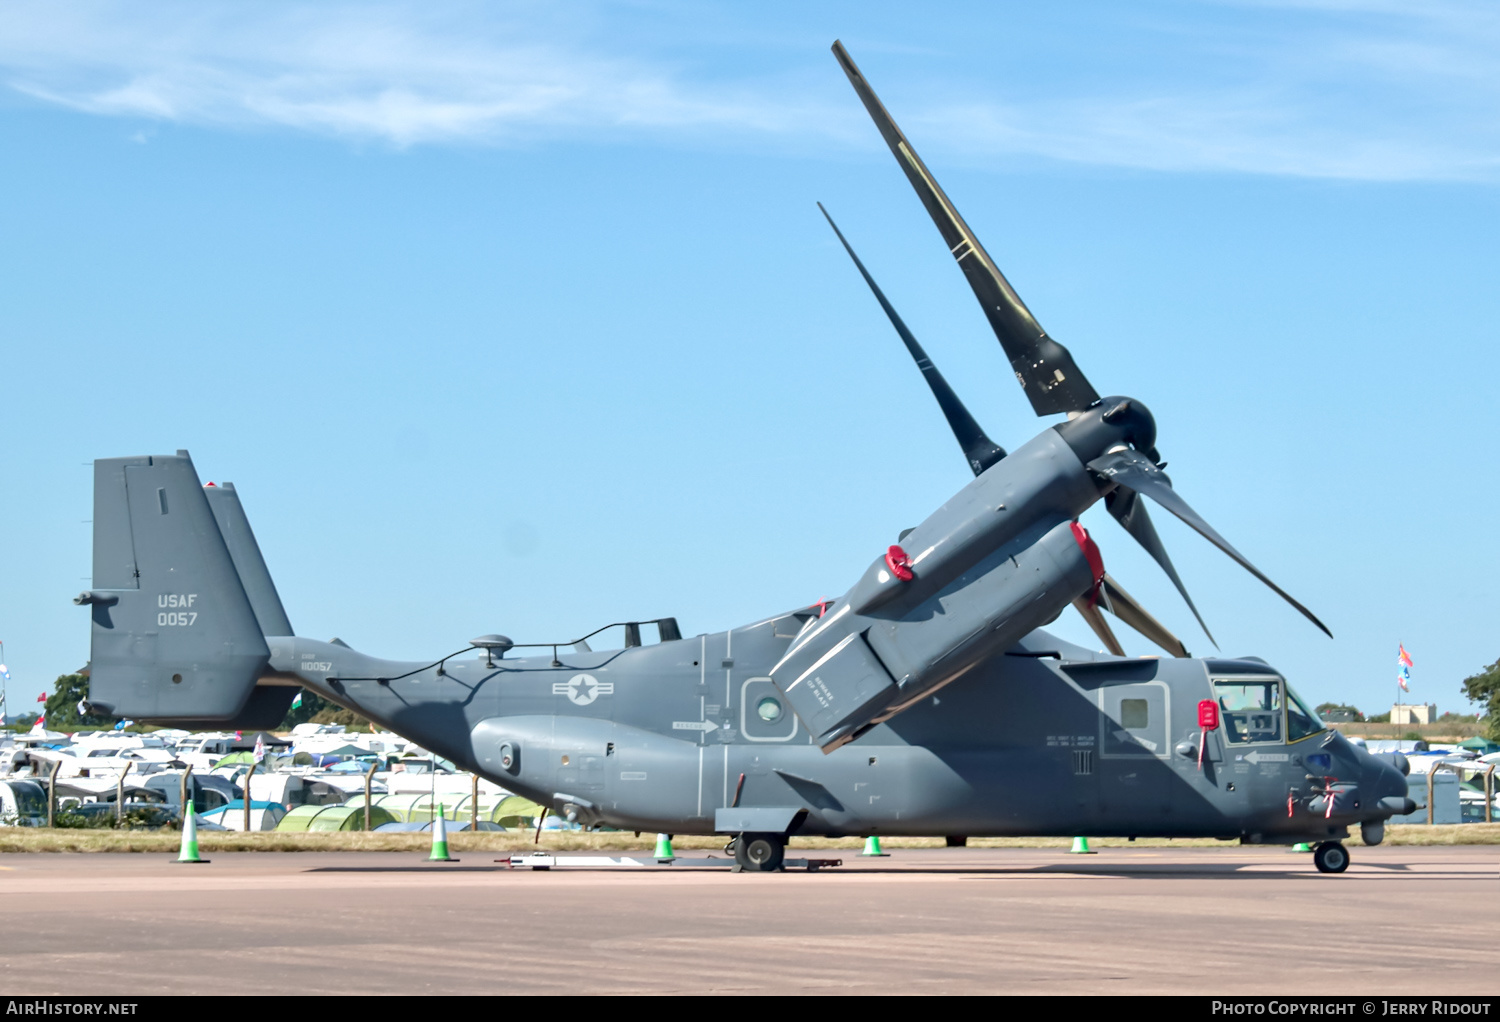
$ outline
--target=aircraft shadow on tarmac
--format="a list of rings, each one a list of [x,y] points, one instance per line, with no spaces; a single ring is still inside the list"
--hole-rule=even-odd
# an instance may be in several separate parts
[[[433,873],[464,872],[499,872],[514,871],[503,865],[473,865],[467,866],[445,863],[432,865],[376,866],[349,866],[311,867],[305,872],[332,873],[412,873],[429,872]]]

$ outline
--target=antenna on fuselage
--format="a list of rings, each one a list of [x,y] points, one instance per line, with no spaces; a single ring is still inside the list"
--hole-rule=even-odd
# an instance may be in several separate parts
[[[486,657],[486,668],[494,668],[494,654],[497,650],[502,660],[504,653],[513,647],[514,643],[506,636],[495,634],[489,634],[469,641],[471,646],[484,650]]]

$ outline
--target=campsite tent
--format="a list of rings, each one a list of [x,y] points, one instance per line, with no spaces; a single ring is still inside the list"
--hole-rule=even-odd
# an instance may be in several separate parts
[[[497,824],[507,829],[527,828],[535,825],[535,821],[541,812],[541,807],[536,803],[521,796],[510,794],[491,796],[481,793],[478,802],[478,819]],[[446,815],[453,819],[467,821],[472,819],[471,796],[463,796],[446,809]]]
[[[433,825],[431,820],[423,822],[389,822],[374,829],[380,832],[430,832]],[[448,832],[466,831],[470,829],[470,822],[465,820],[460,822],[448,822],[445,827]],[[482,831],[500,832],[506,829],[498,825],[485,821],[481,821],[477,830]]]
[[[328,831],[350,831],[363,829],[364,812],[362,807],[338,805],[302,805],[294,808],[284,816],[275,829],[284,832]],[[382,824],[394,822],[392,816],[378,806],[371,806],[371,826],[378,829]]]
[[[430,820],[434,816],[430,796],[426,794],[417,795],[409,794],[385,794],[373,796],[372,807],[378,807],[390,814],[393,820],[405,822]],[[344,805],[362,807],[364,803],[364,794],[358,794],[348,799]],[[454,818],[450,810],[445,807],[445,818]]]
[[[355,831],[364,829],[364,808],[344,805],[323,806],[323,810],[310,820],[308,831]],[[370,820],[372,829],[377,829],[388,823],[395,822],[391,815],[376,805],[370,808]]]
[[[250,831],[273,831],[288,810],[279,803],[266,801],[251,801],[251,810]],[[202,814],[200,818],[212,821],[228,830],[244,830],[244,800],[236,799],[226,805]]]

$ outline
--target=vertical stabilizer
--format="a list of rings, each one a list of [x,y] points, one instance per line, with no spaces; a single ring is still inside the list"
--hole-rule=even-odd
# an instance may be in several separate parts
[[[100,460],[95,462],[94,587],[75,601],[90,605],[92,616],[90,700],[102,713],[148,720],[233,718],[245,704],[270,655],[258,622],[187,451],[175,455]]]

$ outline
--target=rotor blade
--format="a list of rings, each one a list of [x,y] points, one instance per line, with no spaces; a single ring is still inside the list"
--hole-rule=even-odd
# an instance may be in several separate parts
[[[839,42],[834,43],[832,50],[860,98],[929,213],[972,288],[1037,416],[1083,410],[1098,402],[1099,396],[1075,364],[1069,352],[1046,334],[960,216]]]
[[[1106,495],[1105,501],[1107,510],[1154,559],[1174,584],[1216,650],[1218,645],[1194,604],[1178,574],[1148,515],[1146,506],[1135,491],[1125,486],[1119,486]]]
[[[990,440],[946,381],[886,298],[822,204],[818,203],[819,208],[833,229],[913,358],[937,401],[976,476],[1004,457],[1006,452]]]
[[[1130,488],[1150,497],[1206,538],[1294,607],[1332,639],[1331,631],[1312,613],[1263,574],[1207,523],[1176,493],[1165,474],[1145,456],[1128,449],[1107,454],[1088,463],[1088,468],[1098,477]]]
[[[1189,658],[1190,654],[1180,640],[1163,626],[1117,583],[1107,572],[1102,579],[1100,604],[1142,635],[1175,657]]]
[[[1108,651],[1117,656],[1127,656],[1096,603],[1091,605],[1088,594],[1084,594],[1073,601],[1073,605],[1083,617]]]

